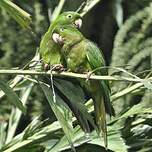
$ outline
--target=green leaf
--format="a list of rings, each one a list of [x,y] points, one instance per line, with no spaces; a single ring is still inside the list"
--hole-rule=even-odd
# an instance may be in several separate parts
[[[33,141],[34,143],[38,143],[45,142],[47,140],[53,139],[57,140],[58,137],[55,137],[59,135],[55,133],[57,132],[56,131],[61,129],[61,127],[59,123],[57,121],[52,123],[53,124],[46,125],[46,121],[40,121],[37,116],[25,129],[24,131],[17,135],[8,143],[4,145],[4,143],[2,149],[0,149],[0,151],[7,152],[15,151],[23,149],[25,150],[26,147],[29,147],[33,145]],[[53,143],[52,143],[53,145],[55,144]]]
[[[138,103],[140,104],[135,105],[130,109],[118,118],[119,119],[126,118],[132,116],[136,114],[150,113],[152,113],[152,108],[151,107],[147,108],[146,108],[142,105],[145,103]]]
[[[127,152],[127,150],[128,146],[126,145],[125,144],[124,140],[122,139],[121,134],[119,130],[114,129],[114,126],[108,126],[108,149],[109,149],[115,152]],[[104,147],[104,143],[102,139],[102,142],[101,139],[97,136],[96,132],[93,132],[92,137],[92,139],[89,143],[102,146]]]
[[[26,113],[26,109],[23,105],[22,102],[17,95],[8,84],[3,81],[0,81],[0,87],[2,90],[7,96],[9,101],[12,103],[18,108],[25,114]]]
[[[152,84],[150,80],[146,79],[142,81],[142,82],[146,88],[152,90]]]
[[[67,114],[67,112],[65,108],[62,104],[63,102],[61,98],[56,94],[56,97],[55,97],[58,102],[54,102],[53,98],[54,94],[53,94],[51,89],[50,88],[50,87],[43,83],[40,83],[40,85],[50,105],[60,124],[66,136],[66,137],[73,148],[72,144],[73,146],[73,130],[71,122],[72,122],[71,119],[70,120]],[[60,104],[57,103],[62,103]]]
[[[1,149],[5,142],[6,137],[6,133],[7,123],[5,121],[1,121],[3,122],[0,122],[0,149]]]
[[[29,152],[43,152],[44,151],[44,147],[40,146],[42,145],[36,144],[32,144],[32,145],[28,147],[27,145],[26,147],[26,151]],[[21,148],[23,149],[19,149],[14,152],[25,152],[25,148]]]
[[[136,105],[135,105],[129,109],[123,114],[120,116],[118,116],[111,121],[110,123],[112,123],[121,119],[127,118],[132,116],[135,115],[139,114],[152,113],[152,108],[150,107],[148,108],[144,107],[144,102],[140,103]]]
[[[76,147],[83,145],[81,144],[87,143],[95,145],[98,145],[104,147],[104,143],[102,139],[97,135],[96,131],[94,131],[89,135],[85,135],[83,131],[78,126],[74,128],[74,137],[73,139],[75,148]],[[122,138],[121,135],[120,131],[116,129],[114,129],[115,125],[111,125],[113,126],[108,126],[108,149],[112,150],[116,152],[127,152],[128,145],[127,147],[125,144],[125,143]],[[49,150],[49,152],[53,152],[65,150],[69,149],[70,147],[67,140],[64,135],[63,139],[62,137],[56,145]]]
[[[87,0],[83,9],[80,14],[82,15],[80,16],[83,16],[89,12],[95,5],[101,1],[102,0]]]
[[[9,15],[15,19],[17,23],[18,22],[23,28],[29,28],[29,24],[31,23],[31,19],[30,14],[29,14],[15,4],[9,0],[0,0],[0,7],[9,13]]]
[[[12,89],[13,88],[23,79],[21,76],[17,75],[14,79],[10,81],[9,85]],[[0,99],[6,94],[4,92],[0,90]]]
[[[65,1],[66,0],[60,0],[60,1],[56,8],[55,8],[51,17],[51,21],[54,21],[60,13],[64,5]]]
[[[22,115],[21,111],[19,109],[15,108],[13,108],[10,115],[8,126],[6,140],[5,142],[8,143],[12,140],[14,136],[17,129],[17,127],[19,123],[20,119]],[[33,83],[32,83],[28,81],[28,83],[24,89],[22,89],[20,95],[21,93],[20,97],[22,101],[23,105],[25,105],[28,100],[30,94],[33,87]]]
[[[88,141],[88,137],[86,136],[85,135],[83,131],[81,130],[79,126],[76,126],[73,131],[74,135],[73,137],[74,145],[75,147],[80,145]],[[64,136],[54,145],[56,146],[50,147],[52,148],[48,151],[51,152],[55,152],[65,150],[70,148],[70,146],[67,139],[66,140],[66,136]]]

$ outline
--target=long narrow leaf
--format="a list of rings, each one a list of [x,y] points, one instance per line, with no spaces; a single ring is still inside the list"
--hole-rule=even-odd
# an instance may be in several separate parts
[[[15,108],[16,109],[12,109],[11,115],[9,120],[9,124],[8,127],[9,125],[7,132],[7,134],[6,143],[10,142],[12,140],[15,133],[20,120],[22,114],[20,110],[19,112],[19,109]],[[21,92],[21,98],[23,105],[25,105],[31,92],[33,85],[34,84],[30,82],[26,87],[27,88],[24,88]]]
[[[2,81],[0,81],[0,87],[2,90],[7,96],[9,101],[22,111],[25,115],[26,112],[26,109],[23,105],[21,101],[17,95],[8,84]]]
[[[109,145],[108,148],[113,151],[118,152],[127,152],[127,150],[128,146],[126,145],[125,144],[121,136],[120,131],[115,128],[115,124],[111,126],[108,126],[108,141]],[[103,146],[104,148],[104,143],[94,130],[90,135],[91,136],[85,136],[81,129],[77,126],[74,130],[74,136],[73,140],[74,142],[74,146],[76,147],[80,146],[85,143],[89,143],[95,145]],[[70,147],[67,140],[66,141],[65,135],[64,137],[60,139],[58,143],[53,147],[50,148],[49,152],[53,152],[65,150],[69,149]]]
[[[83,16],[89,12],[97,3],[101,1],[102,0],[87,0],[86,3],[86,4],[83,9],[81,13],[80,12],[81,16]]]
[[[74,143],[74,145],[75,147],[84,143],[88,141],[87,135],[86,137],[84,133],[82,130],[81,130],[79,126],[76,126],[73,131],[74,135],[73,139]],[[66,138],[66,136],[63,136],[58,142],[57,144],[49,149],[49,152],[55,152],[65,150],[70,148],[70,146]]]
[[[108,127],[108,144],[109,142],[108,146],[108,150],[109,149],[115,152],[127,152],[128,150],[127,151],[128,146],[126,145],[125,144],[124,140],[122,139],[120,131],[116,129],[114,124],[113,126]],[[101,140],[97,135],[95,132],[93,132],[92,137],[92,139],[89,143],[101,146],[104,146],[103,140],[102,142]]]
[[[0,150],[2,148],[5,142],[6,135],[6,131],[7,123],[5,121],[1,121],[3,122],[0,122]]]
[[[62,104],[60,106],[57,102],[55,103],[53,99],[53,94],[51,88],[46,85],[42,83],[40,83],[40,85],[50,105],[60,124],[61,125],[64,132],[68,140],[72,147],[73,143],[72,145],[73,141],[72,142],[73,137],[73,129],[68,119],[67,120],[67,115],[65,113],[64,108]],[[58,100],[62,100],[58,95],[57,97],[56,95],[57,99]],[[60,101],[62,102],[64,101]]]
[[[9,13],[9,15],[15,19],[17,23],[18,22],[23,28],[29,28],[30,22],[31,24],[31,19],[30,14],[29,14],[15,4],[9,0],[0,0],[0,7]]]

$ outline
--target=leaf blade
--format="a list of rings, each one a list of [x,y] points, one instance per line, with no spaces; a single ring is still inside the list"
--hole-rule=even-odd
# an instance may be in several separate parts
[[[69,121],[68,121],[64,112],[64,108],[62,104],[60,106],[56,101],[56,103],[54,102],[51,96],[53,96],[53,94],[50,88],[51,87],[49,87],[43,83],[40,83],[40,86],[42,89],[51,107],[59,122],[68,140],[72,147],[73,147],[73,142],[72,140],[74,135],[73,134],[73,129],[71,125],[69,123]],[[57,98],[58,96],[57,100],[62,100],[61,97],[60,99],[58,95]]]
[[[26,113],[26,109],[23,105],[22,102],[17,95],[8,84],[2,81],[0,81],[0,87],[3,92],[7,95],[9,102],[11,102],[13,104],[25,114]]]
[[[18,22],[23,28],[28,28],[29,30],[30,26],[31,20],[30,14],[29,14],[22,9],[12,2],[8,0],[1,0],[0,3],[0,7],[9,13],[10,16],[15,19],[17,23]]]

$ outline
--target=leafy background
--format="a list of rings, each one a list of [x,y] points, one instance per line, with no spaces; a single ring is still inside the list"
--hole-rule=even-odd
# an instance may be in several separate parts
[[[152,16],[151,12],[152,8],[152,0],[102,0],[87,13],[83,18],[83,26],[81,30],[86,37],[97,43],[104,53],[107,64],[111,67],[121,67],[124,69],[141,78],[145,78],[147,76],[151,76],[150,72],[152,64]],[[24,81],[14,88],[17,94],[27,106],[27,115],[21,115],[20,111],[9,103],[8,98],[4,96],[0,101],[1,106],[0,111],[0,148],[4,151],[25,151],[34,152],[45,151],[54,152],[63,150],[64,151],[69,151],[70,146],[61,128],[42,91],[39,86],[34,83],[28,83]],[[112,99],[116,112],[116,118],[109,120],[108,127],[109,150],[118,152],[133,151],[150,152],[152,148],[152,109],[150,105],[152,104],[152,94],[150,89],[146,89],[146,85],[137,87],[138,84],[127,82],[111,82],[112,94]],[[12,19],[4,9],[0,9],[0,16],[1,20],[0,29],[0,69],[8,69],[16,67],[22,67],[33,58],[43,35],[46,32],[51,20],[51,16],[55,7],[59,5],[59,0],[37,0],[33,1],[21,0],[23,1],[15,0],[13,2],[29,13],[32,17],[31,29],[20,28],[22,27]],[[77,145],[76,150],[82,152],[90,152],[94,150],[99,151],[105,151],[101,142],[97,137],[96,133],[92,132],[89,138],[84,138],[85,136],[79,126],[77,126],[71,130],[74,144]],[[62,11],[75,10],[80,6],[83,0],[66,0],[64,5]],[[122,95],[118,98],[115,94],[119,95],[122,90],[126,91],[130,88],[135,86],[136,88],[126,94]],[[122,72],[117,71],[111,68],[109,72],[111,75],[116,73],[120,76],[127,75]],[[1,80],[8,81],[15,76],[1,75]],[[66,116],[70,124],[72,115]],[[43,84],[42,88],[47,86]],[[64,115],[66,112],[66,108],[64,112]]]

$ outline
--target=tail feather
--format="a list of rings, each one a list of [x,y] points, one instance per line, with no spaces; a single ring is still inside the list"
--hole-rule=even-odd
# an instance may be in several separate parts
[[[106,86],[108,85],[104,82],[106,81],[101,81],[101,87],[100,85],[104,99],[105,108],[106,112],[107,113],[111,116],[115,116],[115,112],[113,107],[110,101],[110,93],[109,86]]]
[[[107,112],[110,116],[114,116],[115,114],[114,109],[111,104],[110,99],[110,92],[109,88],[106,83],[105,81],[99,81],[101,82],[93,81],[93,83],[91,85],[93,89],[92,92],[92,99],[93,97],[95,111],[96,121],[98,127],[99,133],[100,136],[102,132],[104,142],[106,149],[108,145],[107,136],[107,129],[106,118],[106,114]]]
[[[95,112],[96,121],[98,128],[99,133],[100,137],[102,134],[104,141],[104,142],[106,149],[108,145],[107,138],[107,132],[106,117],[106,113],[105,109],[104,98],[102,94],[100,94],[102,93],[98,91],[97,93],[93,95],[94,104]]]

